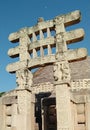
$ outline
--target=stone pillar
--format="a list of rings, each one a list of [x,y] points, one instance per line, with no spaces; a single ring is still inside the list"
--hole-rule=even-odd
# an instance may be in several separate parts
[[[72,110],[71,111],[70,95],[69,89],[70,81],[70,73],[69,64],[67,58],[65,54],[66,53],[68,49],[67,48],[67,44],[64,37],[65,29],[64,22],[64,18],[62,17],[56,17],[56,19],[54,19],[55,24],[56,36],[56,63],[54,63],[54,76],[56,92],[56,102],[57,118],[57,130],[70,130],[74,129],[72,127],[73,122],[71,125],[72,120],[71,116]]]
[[[73,107],[74,110],[72,114],[74,115],[74,130],[77,130],[78,126],[77,119],[77,107],[75,102],[73,106],[74,108]]]
[[[28,111],[29,114],[30,112],[30,116],[28,115],[28,116],[29,119],[27,120],[27,127],[29,123],[29,120],[30,119],[31,119],[31,126],[30,125],[31,129],[31,130],[35,130],[35,95],[33,94],[31,94],[31,109],[29,110]],[[29,117],[32,116],[31,117],[31,118]]]
[[[74,129],[72,127],[72,113],[71,115],[72,111],[71,108],[70,95],[69,86],[70,88],[69,84],[70,86],[69,81],[70,83],[70,73],[69,66],[67,61],[62,61],[60,62],[56,62],[54,65],[54,75],[56,92],[56,103],[57,119],[57,130],[70,130]]]
[[[56,85],[56,103],[57,117],[57,130],[64,130],[62,129],[67,130],[72,130],[72,126],[71,121],[72,123],[71,113],[71,109],[70,98],[70,94],[69,89],[67,84],[60,84]]]
[[[4,106],[1,102],[0,105],[0,130],[5,130],[6,125],[5,122],[5,118],[6,120],[5,115],[5,104]],[[1,97],[1,99],[2,99],[2,98]]]
[[[77,121],[77,108],[75,102],[71,101],[71,105],[72,113],[72,130],[77,130],[77,124],[78,126]]]
[[[86,116],[86,130],[90,130],[90,95],[88,96],[87,97],[87,101],[85,107],[86,105],[85,109],[86,108],[85,110]]]
[[[45,116],[44,118],[45,114],[45,111],[43,107],[42,112],[42,130],[44,130],[44,128],[45,126],[44,127],[45,121]]]
[[[12,113],[11,122],[12,130],[19,130],[15,127],[18,127],[16,126],[17,122],[17,113],[18,115],[17,108],[17,104],[12,104]]]
[[[15,130],[35,130],[34,126],[35,128],[35,123],[34,119],[35,121],[34,114],[34,105],[35,101],[34,96],[32,99],[32,95],[31,92],[25,89],[21,90],[18,90],[18,99],[17,114],[18,114],[17,117],[17,121],[16,125],[17,129]]]

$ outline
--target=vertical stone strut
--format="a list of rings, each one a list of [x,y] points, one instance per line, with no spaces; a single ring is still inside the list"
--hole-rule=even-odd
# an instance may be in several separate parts
[[[20,89],[22,88],[24,88],[22,89],[27,88],[31,90],[32,81],[33,75],[32,74],[28,69],[28,61],[30,58],[29,50],[30,40],[29,36],[23,31],[25,30],[21,30],[20,35],[20,40],[19,38],[20,44],[19,48],[20,46],[19,59],[20,57],[20,62],[23,62],[24,60],[25,64],[24,68],[22,64],[22,68],[16,71],[16,75],[17,81],[16,79],[17,84]]]
[[[18,56],[19,54],[19,63],[21,63],[21,67],[15,71],[16,75],[16,80],[17,86],[18,88],[16,89],[17,93],[17,97],[18,103],[13,105],[12,112],[12,120],[11,129],[9,130],[13,129],[18,130],[34,130],[34,126],[33,128],[34,122],[34,111],[33,112],[32,114],[32,110],[34,110],[34,102],[35,102],[34,99],[34,95],[32,93],[32,89],[31,89],[33,78],[33,76],[31,72],[28,67],[28,62],[31,58],[29,52],[29,47],[31,42],[29,37],[26,33],[25,30],[21,30],[19,36],[19,43],[20,43],[18,47],[19,51]],[[22,126],[21,124],[22,122]]]
[[[28,66],[28,61],[30,58],[29,49],[30,41],[31,43],[29,36],[24,32],[26,31],[22,30],[21,29],[20,34],[19,43],[20,41],[19,50],[19,57],[20,61],[22,64],[21,63],[21,68],[16,71],[16,81],[18,88],[23,89],[27,88],[31,90],[32,80],[33,76],[31,72],[29,71]]]
[[[54,19],[55,24],[56,36],[56,40],[55,38],[56,44],[56,53],[55,57],[56,61],[54,64],[54,81],[55,79],[54,83],[56,90],[56,102],[57,118],[57,130],[73,130],[72,115],[71,103],[70,96],[70,89],[69,89],[71,85],[70,83],[71,79],[70,70],[68,61],[68,56],[73,57],[69,55],[66,55],[66,54],[68,51],[67,45],[67,41],[65,37],[64,36],[65,32],[65,28],[64,19],[63,17],[56,17],[56,19]],[[69,37],[71,38],[72,37],[72,33]],[[75,40],[78,41],[78,40],[79,39]],[[80,57],[82,57],[81,54]],[[71,59],[74,60],[74,58]],[[78,59],[77,57],[76,59]],[[74,53],[73,54],[74,56]]]
[[[64,38],[63,37],[63,33],[65,32],[65,28],[63,22],[63,18],[59,19],[55,19],[55,23],[56,27],[55,25],[56,33],[56,58],[57,60],[55,64],[54,62],[54,77],[55,81],[56,95],[56,102],[57,118],[57,130],[72,130],[71,121],[72,120],[71,117],[71,111],[70,94],[69,89],[70,81],[71,77],[70,79],[70,73],[69,64],[67,59],[64,55],[64,54],[67,50],[66,42]]]
[[[87,95],[86,110],[86,129],[89,130],[90,128],[90,95]]]

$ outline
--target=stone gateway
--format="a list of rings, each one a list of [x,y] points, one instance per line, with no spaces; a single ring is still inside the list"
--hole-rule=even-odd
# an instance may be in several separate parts
[[[14,48],[9,49],[8,54],[11,58],[19,57],[19,61],[9,64],[6,68],[8,72],[16,74],[16,79],[17,87],[13,90],[4,94],[0,99],[0,130],[90,130],[90,71],[90,56],[87,57],[87,48],[69,49],[67,44],[71,44],[83,40],[84,36],[84,31],[82,28],[69,31],[66,31],[66,27],[76,24],[81,20],[81,14],[79,10],[75,11],[64,15],[56,16],[54,19],[46,21],[45,22],[43,18],[39,18],[37,24],[32,27],[27,27],[20,29],[20,30],[9,35],[9,40],[13,43],[19,42],[19,45]],[[32,69],[39,68],[33,74]]]

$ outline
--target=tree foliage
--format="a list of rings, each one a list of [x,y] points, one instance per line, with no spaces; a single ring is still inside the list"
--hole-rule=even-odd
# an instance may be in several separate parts
[[[1,92],[0,95],[1,98],[2,96],[5,92]]]

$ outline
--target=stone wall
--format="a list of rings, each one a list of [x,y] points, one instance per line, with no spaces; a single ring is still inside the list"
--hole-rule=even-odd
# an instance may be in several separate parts
[[[3,125],[0,125],[0,129],[3,130],[20,130],[25,129],[23,130],[28,130],[32,128],[34,130],[35,130],[34,128],[35,124],[34,115],[34,109],[35,99],[33,95],[32,95],[30,91],[24,89],[22,90],[15,90],[5,94],[5,96],[4,94],[0,100],[0,104],[1,102],[0,107],[0,123]]]

